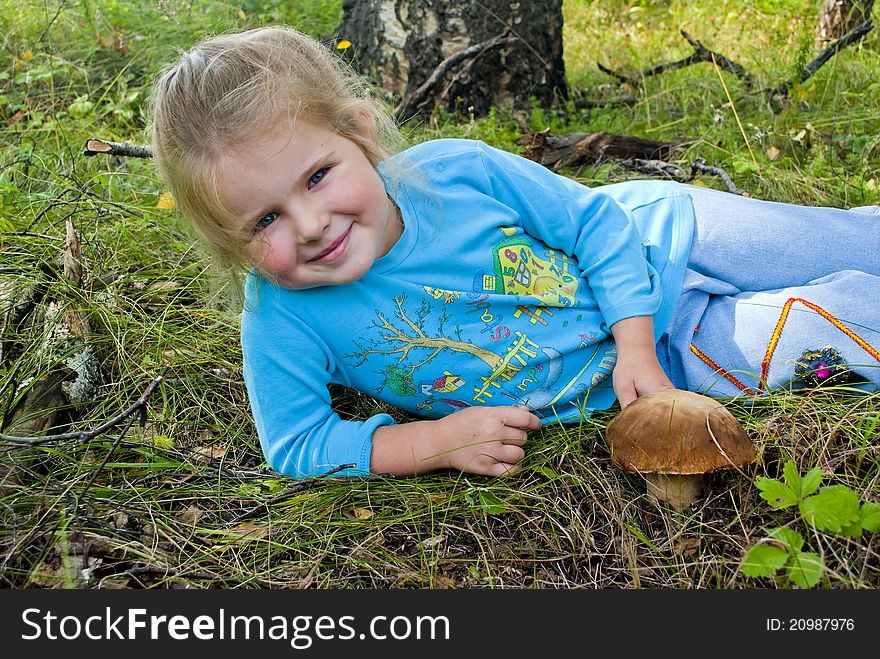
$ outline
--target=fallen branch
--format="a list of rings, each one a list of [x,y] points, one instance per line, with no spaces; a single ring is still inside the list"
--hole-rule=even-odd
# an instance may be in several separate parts
[[[656,65],[640,73],[637,78],[628,76],[597,63],[598,69],[637,89],[642,89],[641,79],[701,62],[710,62],[742,79],[747,88],[753,85],[753,77],[744,67],[721,54],[708,49],[699,41],[693,38],[685,31],[681,29],[681,34],[695,49],[694,53],[685,58],[671,62]],[[815,74],[818,69],[844,48],[857,42],[874,28],[871,20],[867,20],[831,44],[805,66],[798,82],[803,83]],[[777,102],[786,98],[788,93],[795,83],[791,79],[760,91]]]
[[[746,197],[750,196],[746,191],[736,186],[732,179],[726,171],[719,167],[705,164],[705,159],[699,158],[690,164],[691,169],[704,173],[719,176],[728,188],[729,192]]]
[[[806,65],[800,77],[799,83],[803,83],[815,74],[819,68],[838,52],[844,48],[855,43],[873,29],[873,22],[869,19],[841,37],[828,46],[817,56]],[[772,88],[764,89],[763,93],[768,94],[772,98],[785,98],[795,82],[788,80]]]
[[[356,467],[355,463],[349,464],[342,464],[330,470],[319,476],[304,481],[300,481],[289,487],[280,493],[272,497],[267,501],[252,508],[240,514],[228,522],[229,525],[236,525],[242,522],[267,512],[271,505],[292,495],[299,492],[310,489],[320,484],[330,476],[346,469]]]
[[[654,160],[667,160],[687,145],[689,140],[664,142],[629,136],[616,135],[603,132],[589,133],[573,133],[561,136],[552,136],[547,130],[539,133],[527,133],[520,137],[516,144],[528,147],[522,155],[554,170],[563,167],[573,167],[594,162],[604,157],[626,159],[636,158]]]
[[[99,154],[104,154],[114,156],[145,158],[149,158],[153,157],[152,147],[143,145],[136,145],[129,142],[115,142],[103,140],[95,138],[88,139],[84,148],[83,155],[89,157]]]
[[[706,164],[704,158],[698,158],[685,166],[678,165],[660,160],[652,160],[634,159],[622,164],[632,166],[634,170],[653,175],[659,175],[686,183],[691,182],[698,172],[718,176],[722,180],[730,193],[748,197],[748,192],[736,186],[729,174],[722,168]]]
[[[147,399],[158,387],[163,382],[165,369],[162,374],[153,379],[135,403],[109,420],[91,429],[79,431],[40,436],[23,436],[9,435],[0,433],[0,441],[29,446],[34,446],[46,443],[78,439],[84,442],[105,433],[110,429],[118,425],[132,415],[145,412]]]
[[[224,576],[213,572],[201,571],[190,571],[154,565],[144,565],[134,567],[112,576],[118,577],[128,577],[138,579],[142,576],[154,576],[189,580],[210,581],[215,581],[227,584],[252,584],[264,589],[272,588],[272,583],[255,577],[246,580],[242,579]]]
[[[671,62],[656,65],[640,73],[638,77],[642,79],[668,71],[682,68],[700,62],[713,62],[722,69],[727,70],[743,80],[744,84],[749,88],[753,83],[753,77],[744,67],[721,54],[707,48],[699,41],[691,37],[685,30],[681,30],[681,34],[694,48],[694,53],[685,58]],[[612,70],[600,64],[596,64],[600,70],[636,88],[641,88],[642,84],[638,80]]]

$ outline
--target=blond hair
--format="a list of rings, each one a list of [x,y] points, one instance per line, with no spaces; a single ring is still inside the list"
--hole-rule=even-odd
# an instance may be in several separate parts
[[[256,135],[301,121],[326,128],[356,143],[374,166],[402,147],[403,140],[395,124],[370,85],[363,81],[339,56],[318,41],[290,27],[275,26],[207,38],[161,72],[153,87],[150,139],[159,172],[180,207],[223,267],[238,273],[247,265],[243,256],[241,228],[219,200],[218,170],[223,160]],[[371,122],[369,136],[363,131],[365,117]]]

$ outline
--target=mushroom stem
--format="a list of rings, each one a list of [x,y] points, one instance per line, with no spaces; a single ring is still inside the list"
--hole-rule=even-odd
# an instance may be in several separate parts
[[[702,493],[703,478],[702,474],[690,475],[651,473],[646,475],[648,485],[647,490],[649,498],[657,502],[662,501],[667,503],[673,508],[680,511],[696,502]]]

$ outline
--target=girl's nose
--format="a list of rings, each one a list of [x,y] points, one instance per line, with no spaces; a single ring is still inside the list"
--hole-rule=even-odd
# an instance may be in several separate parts
[[[316,242],[321,240],[326,232],[330,224],[330,219],[329,215],[321,212],[311,210],[298,214],[296,221],[296,228],[300,244],[307,244]]]

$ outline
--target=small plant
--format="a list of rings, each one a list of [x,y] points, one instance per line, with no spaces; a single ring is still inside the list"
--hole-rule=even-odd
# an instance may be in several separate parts
[[[844,537],[857,538],[865,531],[874,533],[880,530],[880,504],[867,502],[860,505],[859,495],[845,485],[833,485],[822,487],[822,472],[817,466],[801,477],[793,461],[789,460],[783,467],[783,481],[761,476],[756,481],[761,497],[776,509],[784,509],[797,505],[803,522],[819,531]],[[824,565],[822,557],[814,552],[802,551],[805,541],[800,532],[783,527],[767,529],[769,537],[749,550],[745,556],[742,571],[747,577],[773,576],[783,567],[789,582],[803,588],[812,588],[820,580]]]

